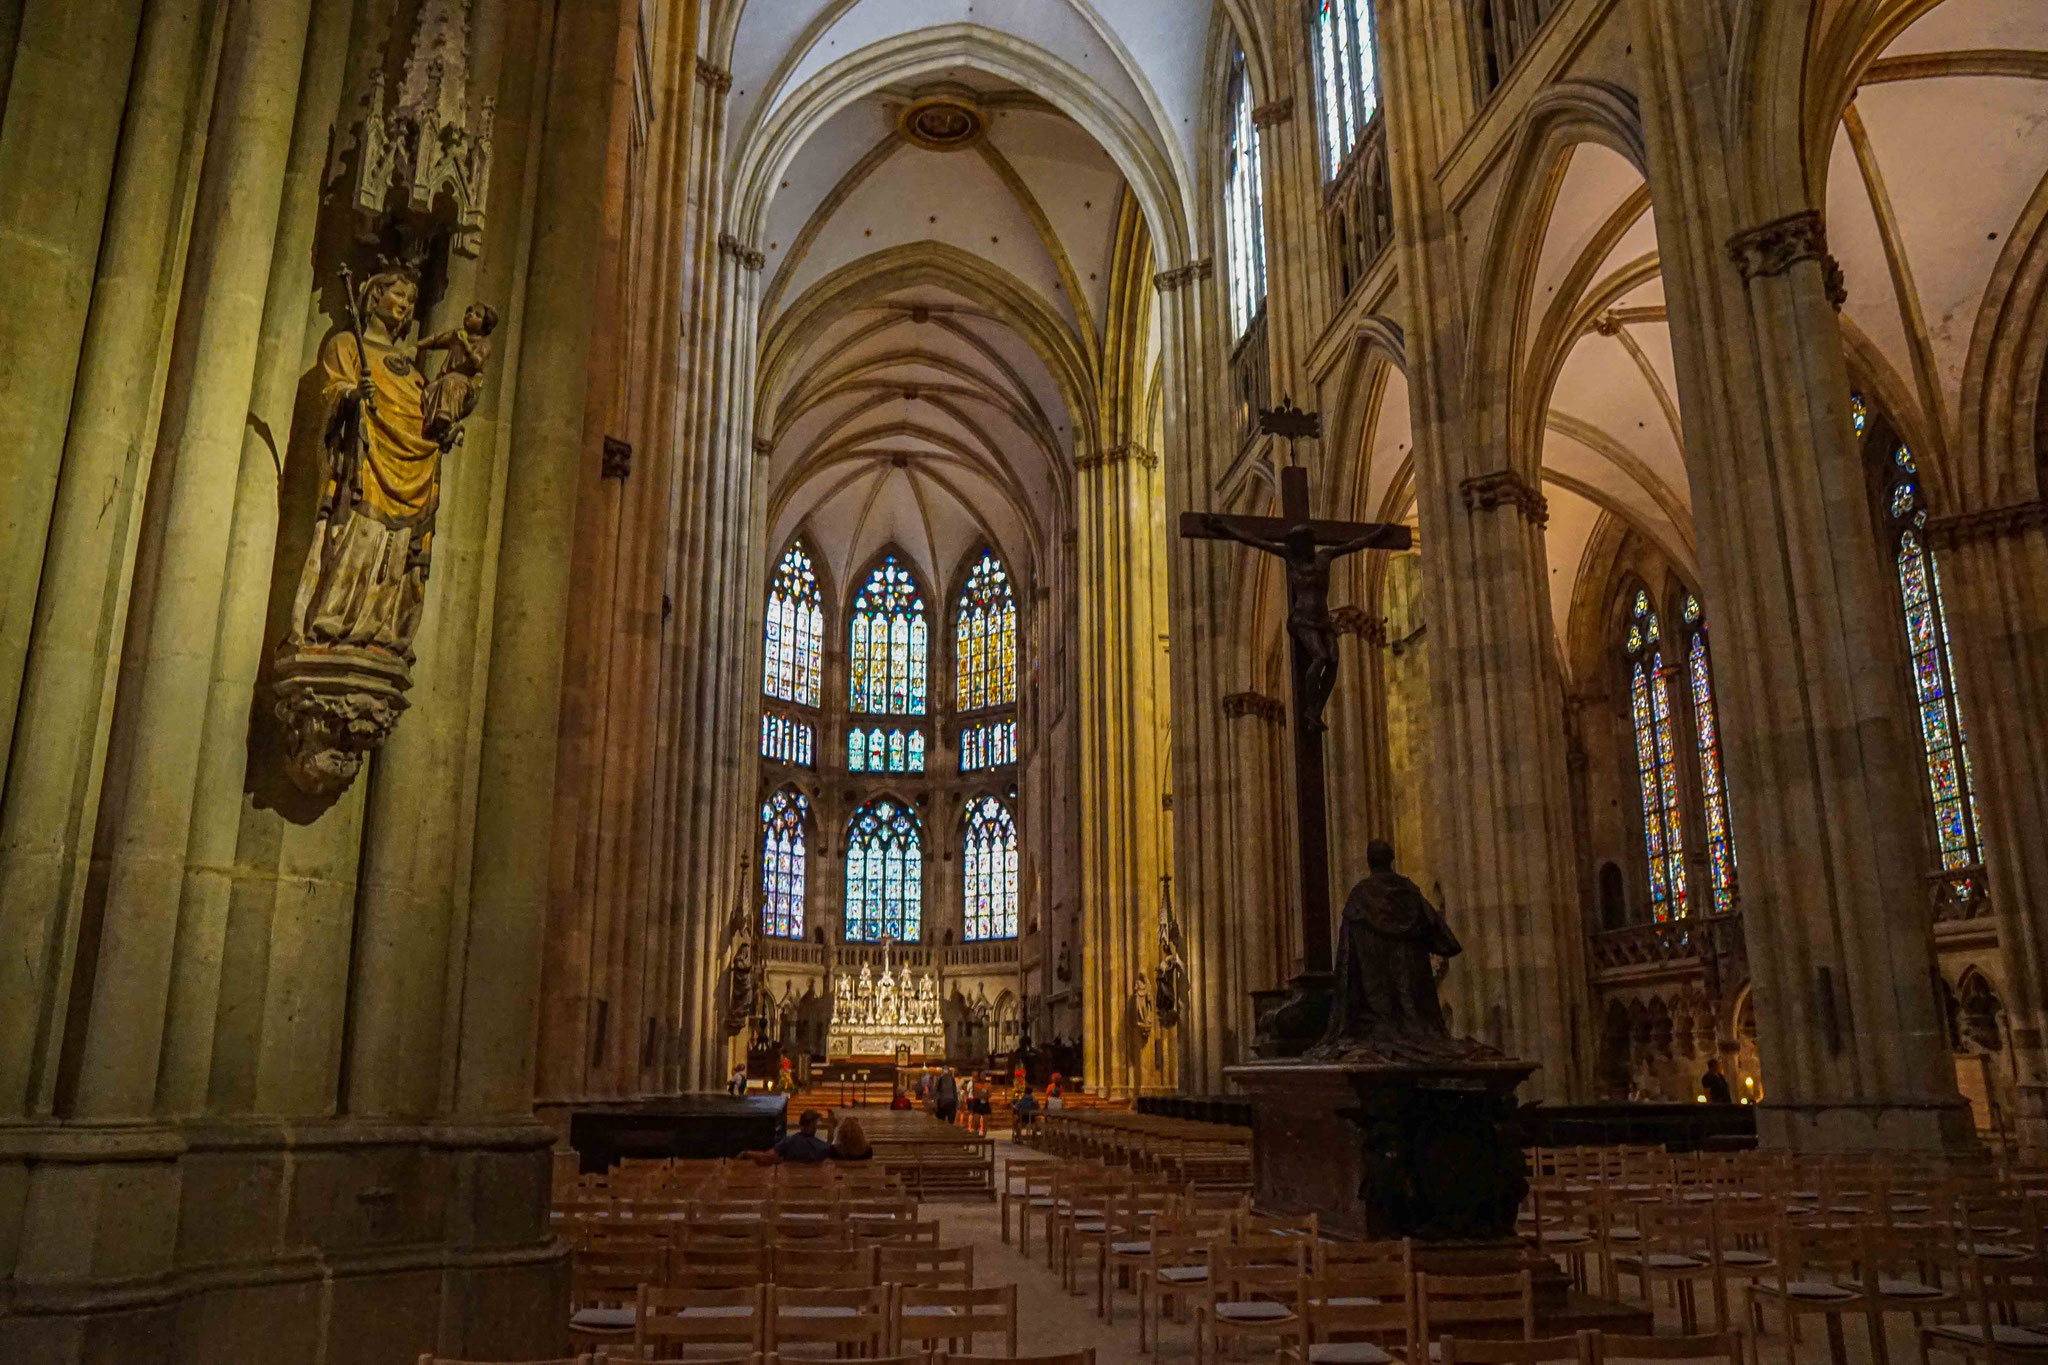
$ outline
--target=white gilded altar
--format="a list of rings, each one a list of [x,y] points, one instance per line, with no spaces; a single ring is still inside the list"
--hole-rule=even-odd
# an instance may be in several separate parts
[[[915,978],[907,962],[898,973],[891,970],[886,949],[879,974],[863,963],[856,977],[842,971],[836,977],[828,1049],[829,1056],[893,1056],[903,1047],[916,1059],[945,1055],[944,1029],[936,976],[929,972]]]

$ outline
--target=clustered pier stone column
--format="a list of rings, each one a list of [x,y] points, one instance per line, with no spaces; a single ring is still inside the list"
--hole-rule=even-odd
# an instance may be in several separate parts
[[[454,258],[422,324],[441,328],[483,298],[504,318],[481,406],[447,465],[411,717],[353,788],[327,805],[283,779],[264,669],[304,556],[326,407],[315,356],[343,321],[335,267],[361,265],[354,205],[335,193],[360,83],[406,35],[344,0],[82,5],[26,0],[0,121],[0,257],[17,266],[0,319],[0,426],[14,442],[0,555],[0,732],[22,740],[0,754],[0,928],[27,950],[0,955],[0,1358],[37,1362],[249,1360],[350,1365],[437,1353],[504,1358],[557,1346],[566,1268],[544,1217],[553,1134],[532,1117],[536,1002],[558,831],[554,806],[574,591],[569,544],[581,509],[601,494],[599,449],[625,359],[591,342],[617,321],[599,282],[635,130],[620,109],[646,109],[619,54],[695,52],[689,28],[638,34],[639,7],[482,0],[464,8],[470,101],[494,100],[501,138],[475,259]]]

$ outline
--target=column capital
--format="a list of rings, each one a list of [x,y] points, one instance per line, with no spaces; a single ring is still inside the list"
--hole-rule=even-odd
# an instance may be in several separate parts
[[[1332,611],[1332,622],[1339,633],[1353,635],[1365,643],[1377,648],[1384,648],[1387,642],[1387,623],[1383,616],[1371,615],[1360,607],[1348,606]]]
[[[1101,451],[1085,453],[1076,457],[1074,464],[1077,472],[1112,466],[1129,461],[1136,462],[1148,470],[1157,469],[1159,457],[1141,444],[1136,442],[1124,442]]]
[[[1925,538],[1930,549],[1945,550],[1972,543],[2016,538],[2033,531],[2048,529],[2048,501],[2036,500],[1931,519],[1925,527]]]
[[[1286,707],[1282,701],[1256,692],[1246,691],[1226,695],[1222,699],[1222,707],[1225,717],[1231,719],[1254,717],[1276,725],[1285,721]]]
[[[752,447],[755,454],[759,457],[766,458],[771,454],[774,448],[774,442],[766,436],[755,436],[752,441]]]
[[[1292,119],[1295,108],[1295,99],[1291,94],[1254,108],[1251,116],[1254,127],[1261,130]]]
[[[732,77],[730,73],[700,57],[696,62],[695,73],[697,82],[704,86],[715,96],[722,96],[728,93],[732,84]]]
[[[1526,520],[1540,528],[1547,527],[1549,511],[1546,497],[1513,469],[1505,469],[1463,480],[1460,485],[1460,492],[1469,513],[1493,510],[1505,506],[1511,506],[1518,510]]]
[[[1839,312],[1847,301],[1845,278],[1838,261],[1828,252],[1824,220],[1819,211],[1809,209],[1781,217],[1735,234],[1728,240],[1727,249],[1746,283],[1757,278],[1782,275],[1801,262],[1811,260],[1821,264],[1826,292],[1832,306]]]
[[[733,258],[744,268],[750,271],[759,271],[765,266],[765,255],[759,250],[748,245],[729,232],[720,234],[718,242],[721,253]]]
[[[1153,282],[1157,290],[1162,293],[1170,292],[1198,281],[1208,279],[1213,272],[1213,259],[1201,258],[1184,265],[1155,274]]]

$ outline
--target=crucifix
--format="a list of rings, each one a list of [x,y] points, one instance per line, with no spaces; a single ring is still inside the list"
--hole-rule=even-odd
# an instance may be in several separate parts
[[[1312,517],[1307,472],[1295,459],[1298,440],[1321,438],[1320,414],[1300,412],[1284,397],[1281,407],[1258,412],[1260,431],[1287,440],[1289,461],[1280,474],[1282,516],[1262,517],[1185,512],[1180,526],[1183,538],[1235,541],[1280,558],[1286,564],[1289,601],[1287,628],[1291,646],[1294,777],[1297,824],[1297,858],[1304,965],[1303,987],[1328,982],[1333,967],[1324,760],[1324,709],[1335,686],[1338,664],[1338,634],[1328,603],[1332,565],[1339,559],[1364,550],[1405,551],[1413,545],[1407,525],[1319,520]]]

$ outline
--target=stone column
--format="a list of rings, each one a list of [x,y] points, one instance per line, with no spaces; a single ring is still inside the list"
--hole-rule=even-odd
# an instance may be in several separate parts
[[[1932,932],[1917,861],[1923,843],[1898,637],[1847,407],[1848,380],[1831,295],[1839,280],[1827,254],[1819,214],[1755,191],[1772,150],[1725,142],[1725,34],[1712,16],[1678,0],[1630,0],[1645,87],[1642,110],[1672,327],[1703,575],[1714,616],[1716,674],[1767,1098],[1759,1130],[1769,1145],[1821,1148],[1960,1149],[1973,1141],[1935,995]]]
[[[0,279],[8,282],[0,295],[0,445],[9,455],[0,465],[0,716],[15,716],[44,562],[45,543],[79,368],[126,106],[117,94],[129,85],[144,1],[17,0],[0,13],[9,62],[0,68]],[[204,54],[155,51],[134,70],[136,101],[176,99],[165,65]],[[12,732],[0,733],[0,772],[7,772]]]
[[[2006,1007],[2017,1077],[2017,1133],[2023,1152],[2037,1158],[2048,1154],[2048,911],[2048,845],[2039,836],[2048,825],[2048,504],[2038,498],[1934,520],[1926,536],[1939,558],[1981,816],[1991,902],[1998,921]]]
[[[530,1113],[543,929],[548,907],[562,677],[573,589],[570,579],[576,508],[599,480],[599,433],[588,424],[589,346],[597,318],[598,227],[611,129],[609,108],[620,14],[602,6],[563,11],[556,31],[542,142],[514,430],[508,464],[478,790],[454,1094],[457,1113],[496,1116]]]
[[[1160,841],[1160,762],[1166,731],[1164,679],[1158,676],[1152,575],[1164,566],[1165,548],[1154,539],[1158,457],[1130,442],[1078,457],[1079,579],[1089,585],[1079,598],[1080,734],[1084,780],[1081,787],[1081,944],[1085,947],[1086,1075],[1090,1090],[1119,1098],[1169,1087],[1169,1053],[1134,1035],[1128,1018],[1133,990],[1151,990],[1158,959],[1157,908],[1164,863]]]
[[[1583,945],[1573,866],[1561,701],[1543,541],[1544,501],[1531,481],[1540,453],[1483,449],[1486,412],[1469,410],[1465,356],[1472,320],[1461,297],[1457,234],[1434,176],[1444,144],[1438,106],[1445,42],[1432,0],[1392,0],[1379,10],[1396,243],[1402,277],[1414,305],[1408,348],[1418,499],[1425,594],[1431,625],[1432,730],[1444,762],[1436,798],[1435,871],[1444,883],[1447,913],[1467,948],[1446,983],[1460,1029],[1541,1066],[1528,1089],[1552,1101],[1579,1095],[1588,1047]]]
[[[230,7],[175,346],[136,576],[138,600],[116,718],[102,838],[108,860],[103,920],[74,1108],[81,1117],[150,1113],[156,1086],[211,671],[219,632],[232,516],[306,38],[310,1],[245,2]]]
[[[1384,666],[1386,618],[1361,607],[1342,607],[1332,613],[1341,637],[1341,674],[1330,714],[1328,775],[1326,781],[1330,826],[1331,903],[1339,915],[1352,886],[1367,873],[1365,853],[1372,839],[1394,839],[1394,796],[1388,744],[1388,696]],[[1369,571],[1357,575],[1377,585],[1382,575]]]
[[[205,141],[196,114],[208,67],[207,26],[200,6],[156,6],[141,35],[121,133],[121,155],[110,196],[50,532],[34,601],[35,621],[13,734],[20,737],[0,784],[0,937],[33,950],[0,955],[0,1116],[50,1112],[78,923],[82,909],[128,602],[128,585],[165,358],[166,317],[183,268],[178,239]],[[0,399],[0,425],[26,418],[45,397],[17,390],[11,369]],[[39,364],[46,359],[39,345],[10,353]],[[82,83],[52,89],[84,91]]]
[[[1224,1067],[1243,1059],[1230,1051],[1241,993],[1235,974],[1235,870],[1240,861],[1229,841],[1236,764],[1222,704],[1233,651],[1228,618],[1235,549],[1168,536],[1172,703],[1175,897],[1189,938],[1190,993],[1197,1009],[1181,1033],[1180,1086],[1189,1093],[1222,1093]],[[1153,281],[1159,292],[1166,449],[1161,452],[1169,528],[1182,510],[1207,510],[1220,465],[1236,447],[1235,423],[1228,418],[1228,372],[1222,332],[1223,286],[1207,257],[1160,272]]]

